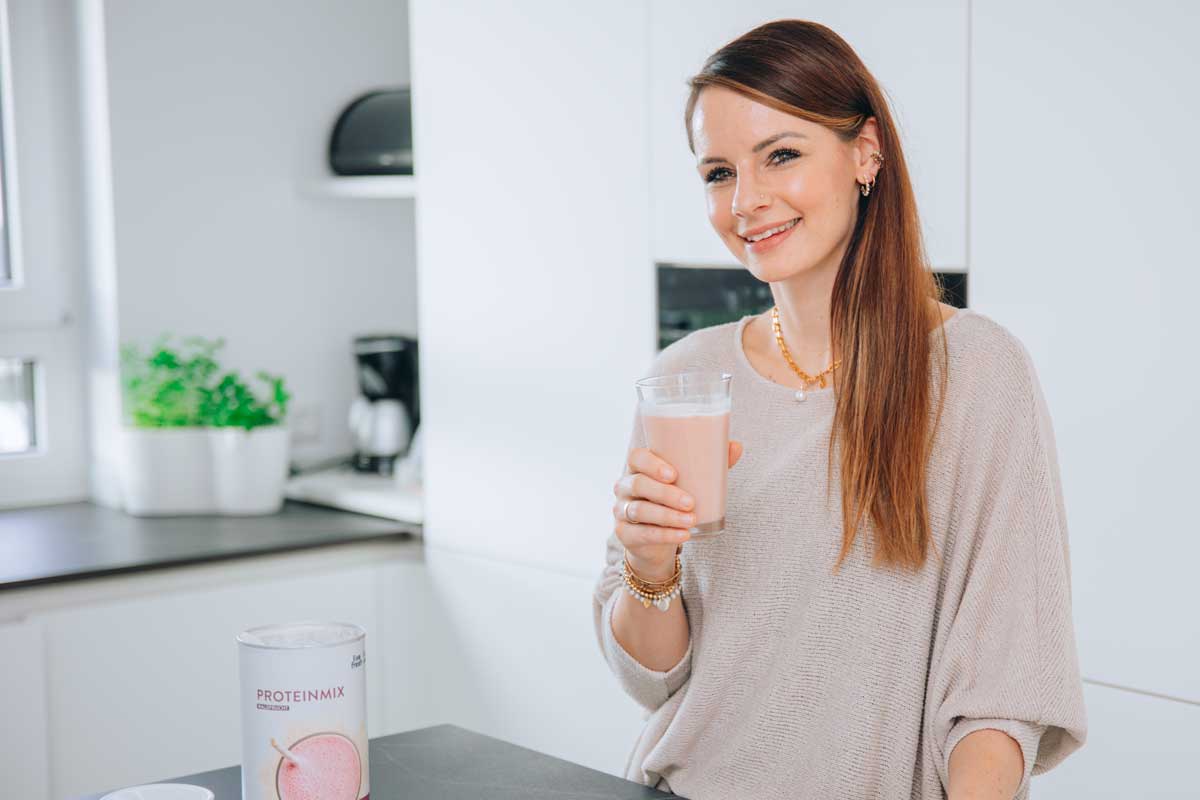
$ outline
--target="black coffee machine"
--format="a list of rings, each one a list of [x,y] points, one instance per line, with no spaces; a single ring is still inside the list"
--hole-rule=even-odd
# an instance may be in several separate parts
[[[416,338],[400,335],[370,335],[355,338],[354,345],[360,394],[353,402],[350,413],[350,423],[355,449],[353,463],[355,470],[391,476],[397,458],[407,453],[420,420],[418,381],[418,347]]]

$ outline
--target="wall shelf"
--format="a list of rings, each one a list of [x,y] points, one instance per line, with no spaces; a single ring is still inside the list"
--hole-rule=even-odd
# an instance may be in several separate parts
[[[414,199],[416,195],[416,182],[413,176],[399,175],[395,176],[333,176],[314,181],[306,186],[307,193],[316,196],[334,198],[363,199]]]

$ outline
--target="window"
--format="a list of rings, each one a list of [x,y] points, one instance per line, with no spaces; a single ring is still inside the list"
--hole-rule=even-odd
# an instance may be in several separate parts
[[[0,455],[30,452],[38,446],[35,394],[35,362],[28,360],[7,358],[0,360]]]
[[[66,211],[83,189],[75,159],[61,157],[77,144],[81,131],[72,128],[79,102],[70,78],[76,58],[75,4],[0,1],[0,508],[77,500],[87,497],[87,451],[83,421],[84,393],[76,288],[83,277],[83,220]]]
[[[5,188],[6,182],[4,163],[6,153],[4,152],[3,119],[0,114],[0,289],[9,288],[14,284],[12,265],[12,260],[10,256],[9,237],[5,198],[6,194]],[[4,100],[0,97],[0,107]]]
[[[7,163],[12,148],[11,123],[10,82],[7,77],[10,70],[8,54],[8,30],[6,8],[0,7],[0,291],[13,288],[17,282],[14,267],[14,259],[11,252],[10,215],[8,208],[9,186]]]

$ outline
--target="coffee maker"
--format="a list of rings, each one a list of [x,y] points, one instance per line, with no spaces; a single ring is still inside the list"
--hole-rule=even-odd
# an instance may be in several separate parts
[[[402,335],[371,335],[354,338],[354,347],[360,395],[352,402],[349,421],[354,443],[353,465],[356,471],[391,476],[397,459],[407,453],[419,423],[418,356],[417,339]]]

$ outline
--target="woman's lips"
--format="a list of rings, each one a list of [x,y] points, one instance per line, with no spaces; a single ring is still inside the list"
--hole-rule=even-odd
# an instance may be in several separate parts
[[[756,242],[752,242],[742,239],[748,251],[757,255],[775,248],[791,235],[802,223],[802,218],[797,218],[797,222],[786,230],[763,239]]]

